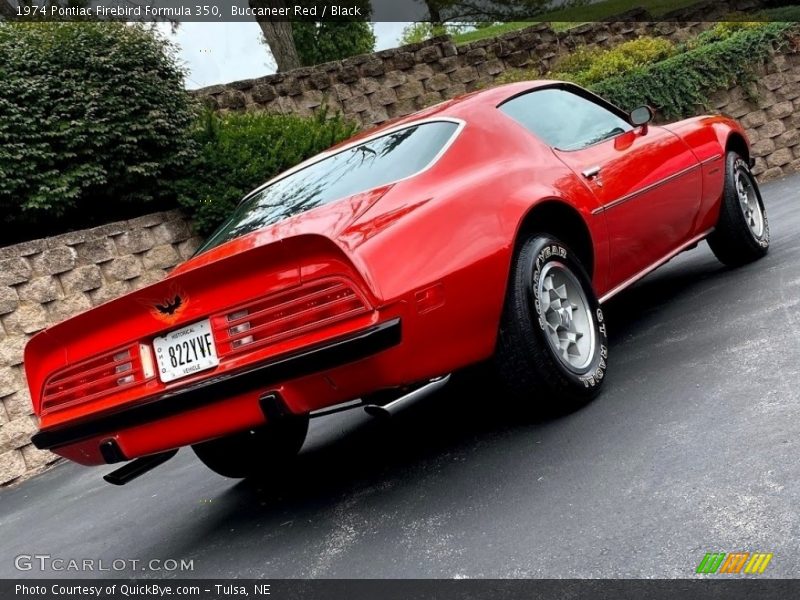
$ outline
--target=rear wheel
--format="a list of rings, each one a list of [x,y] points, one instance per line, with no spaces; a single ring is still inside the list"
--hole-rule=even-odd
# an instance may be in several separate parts
[[[301,448],[307,435],[309,419],[307,415],[286,417],[263,426],[228,436],[193,445],[194,452],[205,465],[220,475],[233,478],[244,478],[259,475],[278,475],[282,473]]]
[[[726,159],[726,171],[723,195],[718,221],[715,230],[708,236],[708,243],[717,258],[723,263],[730,266],[739,266],[756,260],[764,256],[768,251],[770,240],[769,224],[761,195],[757,183],[746,162],[736,152],[728,152]]]
[[[585,403],[598,393],[604,380],[607,366],[608,344],[604,317],[588,276],[575,254],[560,241],[546,234],[536,234],[527,239],[517,251],[512,267],[506,301],[499,334],[495,362],[502,382],[515,400],[528,407],[559,412],[573,409]]]

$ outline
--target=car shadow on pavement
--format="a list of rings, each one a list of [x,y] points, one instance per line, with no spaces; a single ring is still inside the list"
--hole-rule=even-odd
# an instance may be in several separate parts
[[[277,514],[287,518],[298,514],[313,515],[339,499],[368,487],[411,485],[439,463],[462,456],[468,458],[495,444],[503,445],[519,436],[533,438],[556,434],[575,415],[562,413],[521,411],[511,407],[493,385],[484,367],[456,378],[446,389],[388,420],[373,419],[357,408],[342,422],[330,426],[322,438],[307,444],[288,475],[276,477],[268,472],[264,477],[234,483],[223,493],[216,518],[207,524],[223,531]],[[720,265],[705,248],[700,255],[678,259],[680,263],[657,272],[611,301],[605,307],[614,353],[625,353],[625,338],[644,328],[672,303],[724,284],[730,270]],[[613,393],[615,379],[627,375],[613,372],[604,393]]]
[[[737,270],[725,266],[718,262],[703,241],[700,247],[685,255],[680,255],[636,284],[621,292],[603,305],[603,309],[609,328],[609,340],[612,346],[611,353],[611,362],[616,352],[624,352],[624,339],[641,328],[648,326],[652,318],[658,319],[662,312],[667,311],[680,300],[709,293],[723,285],[728,278],[735,276]]]

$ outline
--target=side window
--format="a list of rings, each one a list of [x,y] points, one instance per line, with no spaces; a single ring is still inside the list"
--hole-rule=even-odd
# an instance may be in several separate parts
[[[531,92],[508,101],[498,108],[519,123],[551,147],[562,150],[577,150],[633,129],[631,125],[614,113],[595,103],[571,92],[560,89],[546,89]]]

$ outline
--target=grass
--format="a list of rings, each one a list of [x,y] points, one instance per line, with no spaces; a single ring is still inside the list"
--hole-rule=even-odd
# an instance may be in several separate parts
[[[538,16],[536,21],[516,21],[498,24],[475,30],[454,35],[453,39],[456,44],[463,44],[521,29],[533,25],[538,22],[549,22],[555,31],[563,31],[587,22],[597,21],[641,7],[646,9],[653,17],[658,17],[672,11],[696,4],[700,0],[606,0],[594,4],[551,11]]]

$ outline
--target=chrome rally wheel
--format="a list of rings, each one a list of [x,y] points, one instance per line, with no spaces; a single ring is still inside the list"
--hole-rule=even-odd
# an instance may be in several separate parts
[[[513,261],[494,361],[502,385],[517,404],[550,412],[564,412],[583,405],[598,393],[606,375],[608,352],[606,325],[589,277],[577,255],[565,244],[547,233],[536,233],[519,245]]]
[[[736,191],[744,218],[751,232],[756,239],[762,238],[764,233],[764,212],[751,175],[748,170],[738,167],[735,172],[735,185]]]
[[[739,266],[756,260],[764,256],[768,252],[770,241],[769,223],[761,194],[756,180],[750,170],[748,163],[737,152],[727,152],[726,169],[724,185],[716,227],[708,237],[708,243],[717,258],[723,263],[730,266]]]
[[[595,353],[594,324],[588,301],[580,283],[565,264],[555,260],[545,265],[541,272],[537,293],[546,325],[545,329],[547,340],[553,351],[567,368],[580,371],[587,367]]]

